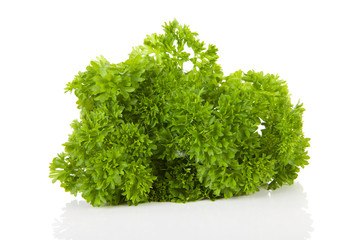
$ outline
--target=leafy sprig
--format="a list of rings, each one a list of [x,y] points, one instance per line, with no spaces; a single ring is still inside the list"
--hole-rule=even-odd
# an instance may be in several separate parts
[[[111,64],[102,56],[91,62],[84,72],[79,72],[75,79],[66,85],[65,92],[74,92],[78,99],[77,105],[80,110],[80,121],[76,120],[71,124],[73,131],[65,145],[65,151],[54,158],[50,166],[50,176],[54,182],[59,181],[65,190],[75,195],[79,192],[92,206],[115,205],[123,203],[136,204],[151,201],[167,201],[184,202],[207,198],[212,199],[255,193],[261,187],[275,189],[285,184],[292,184],[296,178],[300,168],[308,164],[309,157],[306,150],[309,145],[309,138],[305,138],[302,129],[302,115],[304,111],[302,104],[292,105],[286,82],[275,75],[252,71],[245,73],[240,70],[225,77],[218,62],[217,48],[213,45],[206,45],[197,38],[197,34],[175,20],[164,25],[165,34],[153,34],[146,37],[143,45],[133,49],[126,61],[118,64]],[[184,63],[192,62],[193,67],[187,73],[184,69]],[[258,129],[261,124],[264,128],[260,133]]]

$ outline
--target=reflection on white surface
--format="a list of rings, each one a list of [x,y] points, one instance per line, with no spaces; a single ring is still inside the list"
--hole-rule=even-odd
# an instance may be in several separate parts
[[[95,239],[143,239],[162,238],[166,237],[172,239],[227,239],[231,238],[244,239],[289,239],[296,240],[309,238],[312,231],[312,222],[311,217],[307,210],[307,199],[302,187],[298,182],[291,186],[285,186],[275,191],[270,192],[263,190],[251,196],[245,196],[212,202],[207,200],[183,204],[173,203],[148,203],[135,206],[122,206],[95,208],[82,201],[75,200],[67,204],[60,218],[55,220],[53,226],[56,239],[88,240]]]

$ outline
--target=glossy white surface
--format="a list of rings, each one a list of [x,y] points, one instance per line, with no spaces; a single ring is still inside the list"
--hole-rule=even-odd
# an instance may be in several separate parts
[[[1,192],[0,199],[1,239],[188,239],[359,239],[360,212],[358,186],[360,163],[360,129],[357,122],[360,118],[359,75],[360,60],[359,7],[356,1],[302,1],[296,4],[291,1],[216,1],[154,1],[123,3],[116,1],[57,1],[30,1],[1,1],[0,6],[0,70],[0,130]],[[220,62],[226,75],[238,69],[277,73],[287,81],[295,103],[300,98],[306,109],[304,120],[305,135],[311,138],[310,165],[301,171],[295,184],[272,192],[263,190],[253,195],[212,202],[202,201],[184,204],[164,203],[149,203],[136,206],[126,206],[94,208],[85,203],[81,198],[70,196],[48,178],[48,166],[53,157],[63,150],[62,146],[71,130],[69,125],[78,115],[74,96],[63,94],[63,88],[79,70],[84,70],[90,60],[102,54],[111,62],[123,61],[134,45],[141,44],[146,34],[162,31],[160,25],[176,17],[180,23],[191,25],[191,29],[198,32],[200,40],[215,44],[219,50]]]
[[[172,239],[225,239],[237,236],[247,239],[303,239],[310,236],[313,229],[311,217],[307,210],[307,200],[301,184],[296,184],[292,187],[286,187],[278,191],[270,193],[266,191],[262,191],[255,195],[247,197],[235,198],[226,201],[222,200],[214,202],[208,201],[203,201],[184,204],[168,203],[153,203],[140,205],[136,207],[130,207],[126,206],[105,208],[94,208],[82,201],[73,200],[64,207],[61,214],[54,222],[53,228],[55,237],[61,239],[118,239],[121,235],[130,236],[141,239],[155,239],[165,233],[170,233]]]

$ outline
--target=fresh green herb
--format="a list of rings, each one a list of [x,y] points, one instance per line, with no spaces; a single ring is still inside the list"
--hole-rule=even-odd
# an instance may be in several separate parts
[[[285,184],[291,184],[298,175],[299,168],[308,164],[308,155],[306,149],[309,145],[309,138],[305,138],[302,129],[302,115],[304,111],[302,104],[292,105],[286,82],[274,75],[251,71],[245,73],[240,70],[225,77],[218,62],[217,48],[213,45],[207,45],[196,38],[198,34],[189,30],[188,26],[182,26],[175,20],[163,26],[165,33],[147,36],[142,46],[134,48],[126,61],[118,64],[111,64],[103,56],[90,63],[85,72],[79,72],[73,81],[67,84],[66,92],[74,92],[78,99],[77,104],[80,111],[80,121],[75,120],[71,125],[74,130],[65,144],[65,151],[54,158],[50,166],[50,176],[54,182],[59,181],[65,190],[75,195],[79,192],[92,206],[115,205],[124,203],[135,204],[151,201],[166,201],[183,202],[205,199],[229,198],[235,196],[254,193],[261,187],[275,189]],[[194,65],[188,73],[184,69],[184,63]]]

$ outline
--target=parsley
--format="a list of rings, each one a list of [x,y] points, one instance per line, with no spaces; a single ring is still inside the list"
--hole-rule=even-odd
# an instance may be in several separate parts
[[[240,70],[225,77],[218,62],[217,48],[211,44],[207,46],[197,38],[198,34],[174,20],[163,26],[165,33],[148,35],[141,46],[134,48],[126,61],[118,64],[111,64],[102,56],[91,62],[84,72],[79,72],[75,79],[66,85],[65,92],[74,92],[78,99],[77,105],[80,110],[80,121],[74,120],[71,125],[74,130],[64,145],[65,151],[54,158],[50,166],[50,176],[54,182],[59,181],[65,190],[75,195],[79,192],[92,206],[115,205],[123,203],[134,204],[151,201],[166,201],[183,202],[204,199],[214,199],[254,193],[261,187],[275,189],[285,184],[292,184],[300,169],[309,163],[306,149],[309,145],[309,138],[305,138],[302,129],[302,116],[304,109],[301,104],[292,105],[286,82],[274,75],[251,71],[245,73]],[[192,69],[188,72],[184,70],[184,64],[192,63]]]

